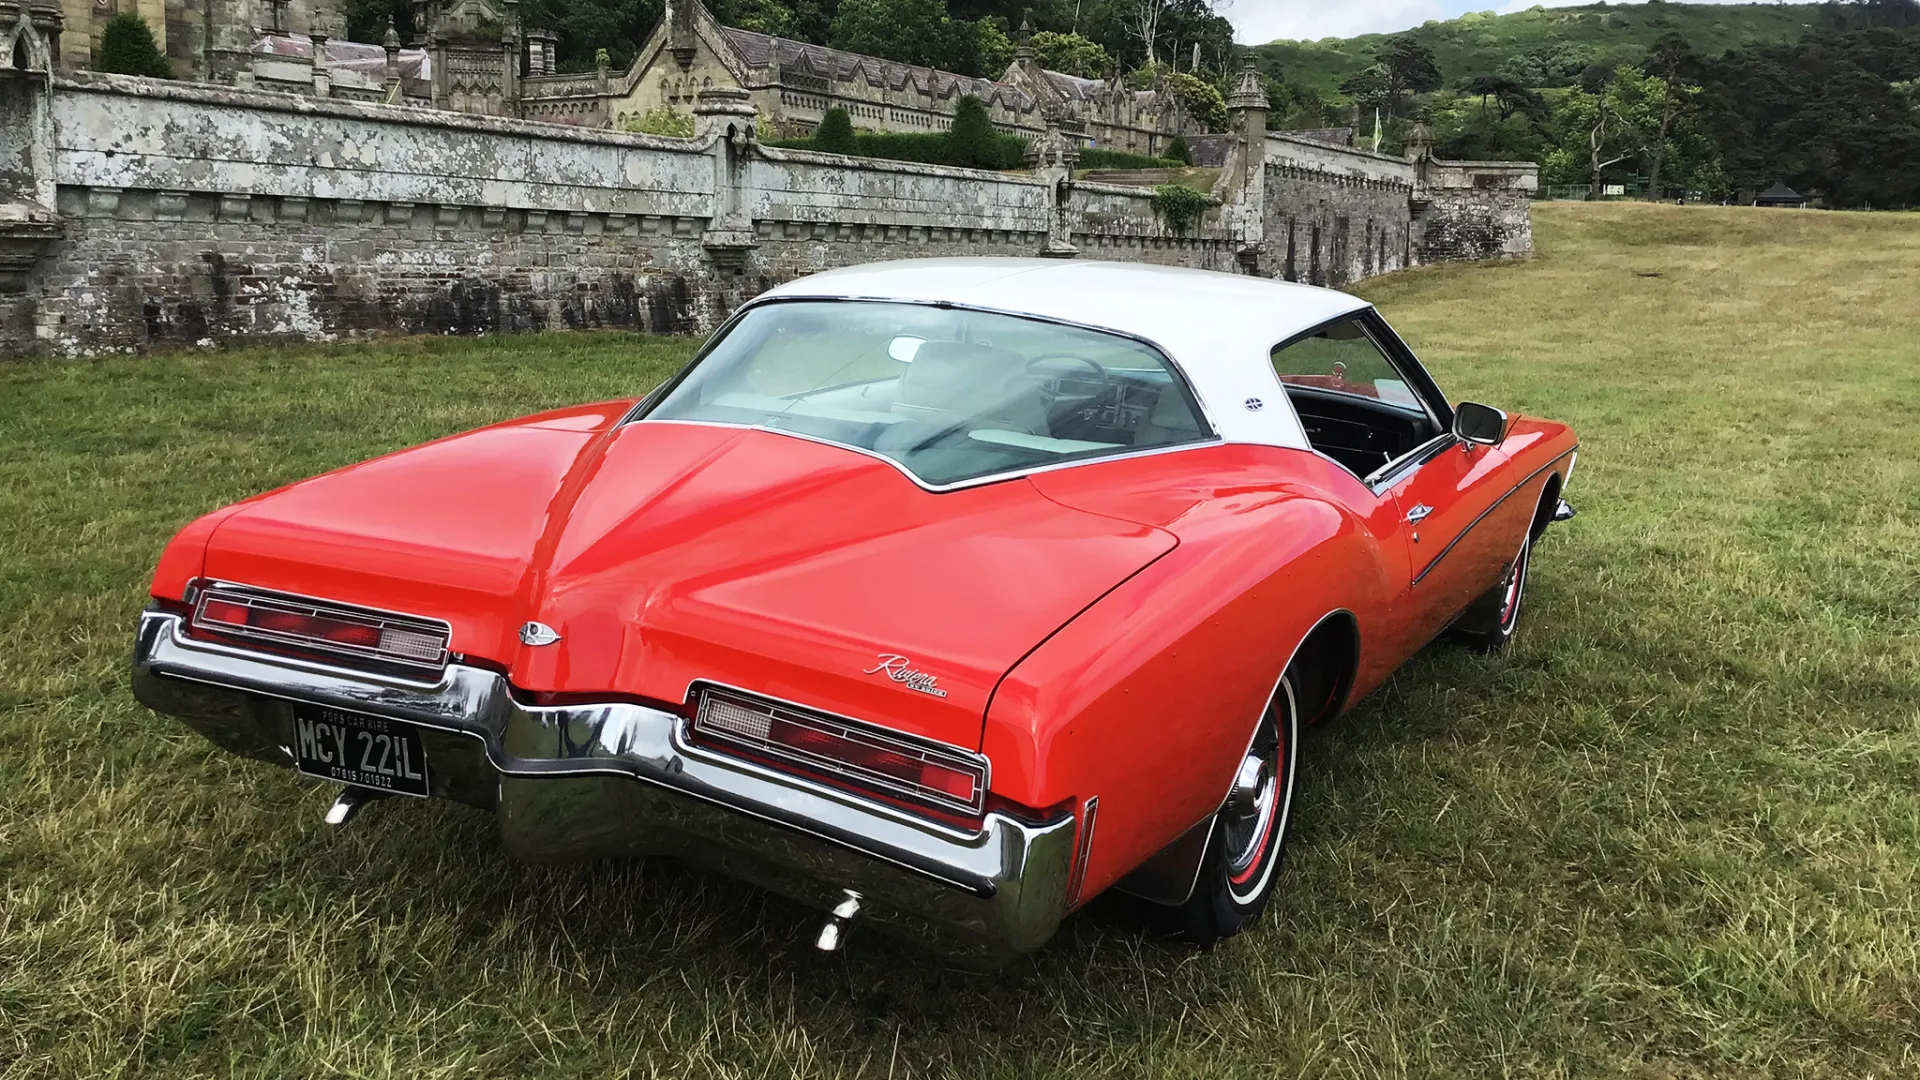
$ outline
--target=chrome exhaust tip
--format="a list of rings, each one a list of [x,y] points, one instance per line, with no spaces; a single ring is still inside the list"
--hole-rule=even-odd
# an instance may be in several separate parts
[[[851,890],[843,890],[844,898],[834,908],[818,933],[815,944],[817,949],[824,952],[835,952],[841,948],[854,920],[858,917],[862,910],[861,895]]]
[[[384,793],[369,789],[349,786],[342,789],[326,812],[324,821],[331,826],[342,826],[349,822],[359,811],[367,803],[386,797]]]

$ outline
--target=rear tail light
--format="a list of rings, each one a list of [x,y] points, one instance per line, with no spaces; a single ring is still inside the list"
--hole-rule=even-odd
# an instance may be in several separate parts
[[[441,669],[449,658],[450,626],[433,620],[227,586],[210,586],[200,594],[192,618],[193,628],[299,650]]]
[[[942,809],[978,814],[984,805],[988,777],[986,760],[978,755],[736,692],[703,689],[691,726],[697,740],[740,746],[764,756],[794,762],[852,785]]]

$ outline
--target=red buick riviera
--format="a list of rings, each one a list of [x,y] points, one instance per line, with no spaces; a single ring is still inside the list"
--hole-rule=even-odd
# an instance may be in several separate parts
[[[818,944],[834,949],[855,922],[899,932],[973,965],[992,966],[1042,945],[1068,914],[1111,887],[1168,907],[1171,926],[1200,943],[1240,932],[1268,903],[1286,837],[1301,729],[1338,713],[1441,632],[1495,650],[1514,634],[1533,543],[1559,518],[1577,444],[1567,426],[1448,400],[1376,310],[1344,293],[1248,277],[1095,262],[969,259],[894,262],[828,272],[783,285],[742,308],[680,374],[645,397],[542,413],[378,458],[224,508],[188,524],[163,552],[138,632],[132,685],[142,703],[182,720],[224,749],[343,786],[327,817],[339,824],[376,796],[449,797],[493,812],[511,850],[534,859],[663,854],[761,885],[827,912]]]

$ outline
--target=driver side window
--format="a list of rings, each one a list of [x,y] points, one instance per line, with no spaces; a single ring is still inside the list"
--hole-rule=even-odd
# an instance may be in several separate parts
[[[1440,429],[1413,386],[1356,317],[1336,321],[1307,336],[1275,348],[1271,355],[1272,365],[1302,423],[1310,445],[1363,479],[1440,434]]]

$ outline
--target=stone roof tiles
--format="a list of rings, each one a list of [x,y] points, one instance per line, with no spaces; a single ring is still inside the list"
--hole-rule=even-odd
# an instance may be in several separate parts
[[[1031,109],[1036,104],[1028,93],[1008,84],[806,43],[749,30],[722,26],[722,33],[744,61],[757,68],[777,63],[782,74],[797,72],[842,82],[863,78],[870,84],[900,91],[910,84],[921,91],[940,98],[969,94],[988,102],[996,100],[1018,110]]]

